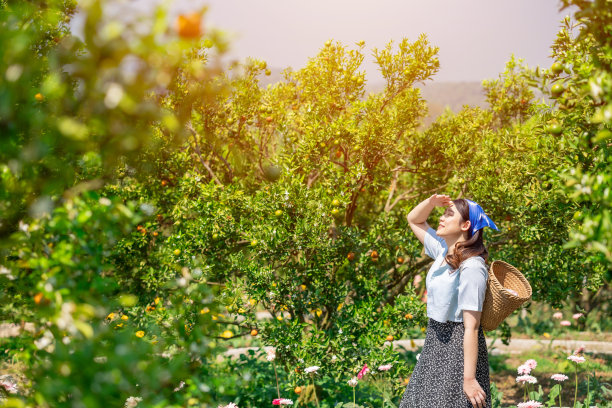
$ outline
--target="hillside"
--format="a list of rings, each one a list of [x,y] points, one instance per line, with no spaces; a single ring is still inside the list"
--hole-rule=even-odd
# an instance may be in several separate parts
[[[427,101],[429,110],[428,114],[423,120],[421,129],[425,128],[430,124],[448,107],[454,112],[460,111],[463,105],[478,106],[482,108],[488,107],[481,82],[474,81],[458,82],[433,82],[429,81],[424,84],[419,83],[414,85],[421,90],[422,97]],[[271,76],[260,76],[260,84],[264,87],[282,80],[282,69],[270,68],[271,72]],[[370,84],[366,83],[366,94],[380,92],[384,89],[384,82],[379,82]],[[536,98],[541,98],[540,94],[536,93]]]

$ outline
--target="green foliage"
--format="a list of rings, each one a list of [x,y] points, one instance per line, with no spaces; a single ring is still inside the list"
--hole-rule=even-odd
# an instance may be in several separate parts
[[[268,404],[277,393],[275,379],[285,394],[302,385],[301,404],[319,400],[324,407],[350,403],[353,389],[345,383],[364,366],[394,365],[391,371],[369,375],[357,390],[360,406],[395,403],[415,362],[390,347],[391,341],[424,331],[428,319],[414,278],[424,276],[431,263],[410,231],[404,214],[434,191],[478,201],[500,228],[484,237],[490,259],[503,259],[520,269],[533,285],[533,299],[557,306],[609,284],[609,111],[610,106],[609,12],[601,2],[579,4],[585,24],[582,37],[573,40],[565,27],[552,48],[558,64],[545,73],[530,70],[512,56],[499,79],[483,82],[490,109],[466,107],[456,114],[445,113],[423,132],[416,130],[428,110],[414,84],[431,78],[439,67],[437,51],[424,36],[373,52],[387,85],[381,93],[364,96],[363,42],[354,49],[329,41],[302,69],[285,71],[283,81],[262,89],[257,78],[267,68],[264,61],[250,60],[233,76],[218,70],[210,60],[228,48],[219,32],[198,36],[199,25],[177,34],[167,24],[164,10],[156,12],[150,33],[138,34],[135,26],[105,19],[102,2],[85,2],[83,40],[67,31],[75,4],[51,0],[44,8],[30,2],[2,2],[0,11],[0,181],[0,284],[0,310],[3,322],[32,322],[35,331],[21,334],[27,341],[10,356],[25,363],[29,383],[18,401],[39,406],[121,406],[129,396],[141,398],[144,406],[178,406],[226,402],[229,396],[249,407]],[[261,361],[254,353],[218,364],[214,358],[240,336],[276,349],[275,363]],[[534,85],[553,94],[554,106],[532,100]],[[606,302],[595,295],[580,306],[586,315]],[[495,334],[507,341],[512,330],[506,321]],[[321,367],[315,378],[303,370],[313,365]]]

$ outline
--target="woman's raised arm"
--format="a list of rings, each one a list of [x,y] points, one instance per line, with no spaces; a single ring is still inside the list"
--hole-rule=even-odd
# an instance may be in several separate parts
[[[434,207],[439,206],[446,206],[450,204],[450,196],[434,194],[421,202],[408,213],[407,220],[412,230],[421,243],[424,244],[424,238],[427,231],[430,226],[426,221]]]

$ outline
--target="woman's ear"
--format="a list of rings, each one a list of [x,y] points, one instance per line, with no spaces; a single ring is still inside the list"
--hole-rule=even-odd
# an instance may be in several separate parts
[[[463,230],[468,232],[471,227],[471,222],[472,221],[468,220],[464,222],[461,228]]]

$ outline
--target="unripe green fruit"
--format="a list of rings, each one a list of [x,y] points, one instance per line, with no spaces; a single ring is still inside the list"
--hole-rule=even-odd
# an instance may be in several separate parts
[[[561,74],[559,73],[563,72],[564,68],[563,64],[559,63],[560,62],[555,62],[551,67],[551,71],[556,75]]]
[[[565,89],[564,85],[560,83],[555,83],[551,88],[551,96],[554,98],[556,98],[560,96],[565,90]]]

